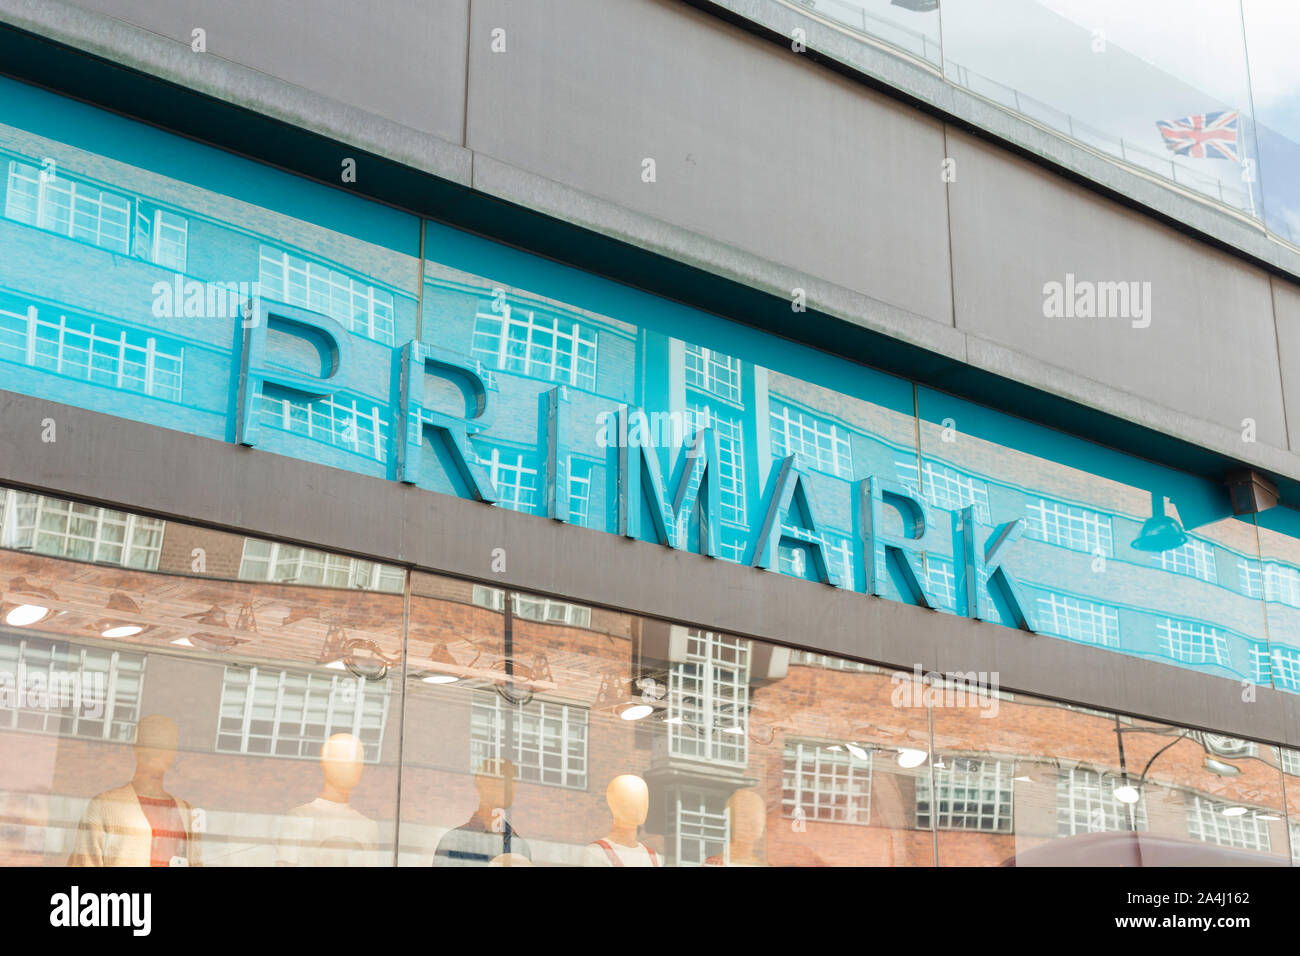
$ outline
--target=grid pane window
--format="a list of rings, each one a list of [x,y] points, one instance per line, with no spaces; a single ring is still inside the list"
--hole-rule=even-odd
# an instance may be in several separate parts
[[[1166,654],[1175,660],[1188,663],[1208,663],[1228,666],[1229,660],[1226,634],[1217,628],[1193,622],[1166,618],[1157,627],[1161,648]]]
[[[684,376],[686,385],[706,392],[733,404],[741,404],[741,363],[739,359],[707,348],[684,343]]]
[[[129,514],[82,503],[8,490],[0,496],[0,504],[4,510],[3,533],[0,537],[0,546],[31,551],[44,555],[151,570],[157,569],[165,526],[163,520]]]
[[[134,252],[136,256],[153,262],[163,267],[179,272],[185,272],[187,262],[188,220],[180,215],[140,202],[137,206],[135,222]]]
[[[672,664],[669,681],[669,748],[674,756],[692,757],[725,764],[742,765],[746,763],[750,641],[744,639],[688,628],[686,660]]]
[[[725,805],[715,797],[692,791],[685,791],[677,793],[676,810],[676,864],[682,866],[702,866],[709,858],[723,854],[728,846],[728,821]]]
[[[589,461],[571,456],[569,460],[569,522],[582,527],[590,527],[590,511],[592,476],[594,465]]]
[[[1189,793],[1184,795],[1189,835],[1194,839],[1227,847],[1267,851],[1271,848],[1267,822],[1252,813],[1236,816],[1226,816],[1222,811],[1231,805]]]
[[[1097,512],[1045,499],[1040,499],[1027,505],[1025,531],[1029,537],[1055,545],[1091,554],[1099,553],[1110,558],[1113,554],[1111,517]]]
[[[796,407],[772,398],[770,419],[772,455],[779,458],[797,454],[800,462],[808,467],[846,479],[851,479],[853,474],[851,448],[848,432],[836,425],[824,421]]]
[[[787,741],[785,745],[783,772],[783,813],[786,818],[797,818],[801,809],[802,819],[867,825],[870,821],[871,753],[867,752],[865,761],[856,757],[841,746],[809,741]]]
[[[387,683],[371,683],[359,677],[313,674],[271,669],[226,667],[224,675],[216,751],[319,760],[321,746],[335,733],[350,733],[363,742],[365,762],[379,762],[388,706]]]
[[[309,309],[331,317],[351,331],[382,343],[393,344],[395,339],[395,303],[393,294],[347,274],[272,247],[262,246],[260,257],[260,292],[266,298]]]
[[[1141,802],[1130,806],[1117,799],[1114,793],[1116,788],[1125,785],[1120,778],[1103,775],[1095,771],[1081,768],[1059,771],[1057,781],[1057,804],[1058,836],[1069,836],[1077,834],[1110,831],[1147,830],[1146,806]]]
[[[990,520],[990,509],[986,482],[928,458],[922,464],[923,485],[918,486],[916,458],[900,457],[895,462],[899,482],[914,494],[918,494],[931,506],[949,511],[959,511],[966,507],[974,507],[977,521],[987,524]]]
[[[405,590],[405,573],[402,568],[275,542],[245,538],[239,573],[239,579],[400,593]]]
[[[1118,610],[1114,607],[1055,593],[1048,593],[1039,596],[1039,630],[1044,633],[1100,646],[1119,647],[1119,631]]]
[[[588,390],[596,388],[597,331],[570,318],[540,314],[533,310],[513,309],[507,304],[501,312],[479,310],[476,316],[471,354],[494,368],[551,381],[557,381]]]
[[[94,647],[61,646],[53,643],[0,637],[0,671],[14,676],[14,693],[0,694],[0,727],[62,736],[132,742],[139,713],[145,666],[145,655]],[[42,691],[34,693],[33,676],[40,675]]]
[[[527,620],[583,628],[591,628],[591,608],[557,600],[517,592],[513,592],[512,611],[514,616]],[[472,601],[475,605],[499,612],[503,610],[505,592],[501,589],[474,584]]]
[[[688,399],[688,428],[692,434],[703,428],[711,428],[717,440],[719,460],[717,477],[722,520],[743,525],[746,521],[744,472],[743,423],[739,416],[724,412],[715,407]],[[699,476],[697,468],[691,479],[691,494],[698,492]]]
[[[1288,748],[1278,748],[1279,761],[1280,767],[1283,773],[1293,776],[1300,776],[1300,750]]]
[[[1164,570],[1194,577],[1211,583],[1218,580],[1213,548],[1209,543],[1191,537],[1183,546],[1161,552],[1158,557],[1160,565]]]
[[[480,768],[486,761],[499,759],[505,747],[507,728],[514,745],[507,757],[515,763],[520,781],[584,790],[587,786],[587,766],[588,714],[586,709],[555,702],[535,699],[521,706],[510,706],[495,692],[478,693],[473,701],[471,724],[471,767]]]
[[[538,505],[539,468],[533,464],[531,457],[523,453],[492,446],[486,456],[478,455],[478,463],[487,469],[498,496],[497,504],[510,510],[533,513]]]
[[[130,243],[131,202],[127,197],[69,178],[55,169],[46,170],[13,159],[9,164],[8,186],[6,194],[5,216],[17,221],[89,243],[122,254],[128,254]]]
[[[933,815],[939,829],[977,830],[984,832],[1012,832],[1013,765],[1010,761],[951,756],[947,765],[933,768],[937,796],[932,798],[930,778],[924,775],[917,778],[916,804],[917,826],[929,829]]]
[[[260,421],[270,427],[300,435],[338,447],[367,458],[381,462],[386,461],[388,420],[378,405],[340,395],[332,395],[321,399],[303,400],[272,386],[266,385],[260,397]]]
[[[1271,648],[1270,669],[1273,686],[1288,690],[1300,692],[1300,649],[1281,646]]]
[[[1270,561],[1261,563],[1252,559],[1238,558],[1240,588],[1244,594],[1253,598],[1263,597],[1266,601],[1285,604],[1292,607],[1300,607],[1300,569]]]
[[[184,349],[180,343],[127,329],[114,323],[61,313],[55,320],[48,309],[44,318],[36,307],[23,305],[11,297],[4,297],[0,313],[0,358],[80,380],[172,401],[180,401]]]

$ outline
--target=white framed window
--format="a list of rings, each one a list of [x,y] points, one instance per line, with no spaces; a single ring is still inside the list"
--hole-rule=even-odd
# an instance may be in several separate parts
[[[1124,804],[1113,795],[1116,788],[1124,785],[1123,779],[1091,770],[1079,767],[1058,771],[1057,784],[1057,806],[1058,836],[1071,836],[1076,834],[1111,831],[1144,830],[1148,829],[1145,804],[1140,801],[1135,805]]]
[[[395,340],[395,301],[392,293],[346,273],[277,248],[263,245],[260,250],[260,292],[264,298],[308,309],[329,316],[354,333],[392,346]]]
[[[1030,537],[1047,543],[1090,554],[1100,553],[1107,558],[1113,556],[1112,525],[1110,515],[1045,499],[1039,499],[1026,506],[1025,533]]]
[[[673,832],[676,866],[702,866],[712,856],[725,855],[729,842],[729,825],[725,803],[718,796],[684,789],[675,791],[673,801],[675,821]]]
[[[591,625],[591,608],[535,595],[512,592],[512,615],[525,620],[589,629]],[[499,613],[504,610],[504,590],[475,584],[471,601],[476,605]]]
[[[1162,570],[1193,577],[1212,583],[1217,582],[1217,569],[1212,545],[1197,538],[1189,538],[1184,545],[1159,553],[1157,560]]]
[[[471,349],[473,356],[498,369],[548,381],[556,381],[591,391],[596,389],[597,352],[598,338],[596,329],[566,317],[540,314],[535,310],[513,309],[507,303],[500,313],[480,308],[476,315]]]
[[[587,460],[570,456],[569,463],[569,522],[582,527],[590,527],[590,510],[592,477],[595,465]]]
[[[399,567],[261,539],[245,538],[239,571],[239,579],[403,594],[405,588],[405,571]]]
[[[704,428],[711,428],[716,438],[719,458],[717,478],[721,516],[724,521],[743,525],[747,522],[744,470],[743,422],[739,416],[723,410],[719,407],[694,400],[688,396],[687,407],[689,434]],[[692,473],[690,488],[692,496],[698,492],[699,468]]]
[[[1290,848],[1290,853],[1293,864],[1300,863],[1300,822],[1288,822],[1288,833]]]
[[[69,177],[57,169],[48,170],[16,160],[10,160],[5,205],[5,216],[16,221],[89,243],[114,252],[128,254],[130,245],[131,202],[127,197]]]
[[[866,759],[857,758],[841,745],[816,741],[786,739],[783,757],[783,815],[787,818],[866,825],[870,823],[871,770],[871,752],[866,752]]]
[[[842,582],[853,582],[852,543],[848,537],[824,530],[820,537],[825,558],[830,570],[839,574]],[[807,548],[784,543],[778,550],[778,569],[783,573],[799,577],[803,576],[809,571],[810,552]],[[810,544],[818,540],[804,529],[789,525],[782,525],[783,537]]]
[[[954,611],[956,604],[955,570],[951,560],[938,557],[932,554],[925,554],[925,575],[927,592],[938,607]]]
[[[809,666],[832,670],[873,673],[877,673],[882,670],[874,665],[812,652],[792,649],[790,653],[790,664],[794,666]]]
[[[1114,607],[1052,592],[1039,595],[1039,612],[1038,625],[1041,632],[1099,646],[1119,647],[1119,629],[1118,610]]]
[[[1282,772],[1292,776],[1300,776],[1300,750],[1278,747],[1279,766]]]
[[[1158,624],[1157,628],[1161,649],[1166,655],[1175,660],[1187,663],[1229,665],[1229,657],[1226,633],[1215,627],[1194,622],[1165,618]]]
[[[180,401],[184,351],[181,343],[128,329],[111,322],[61,313],[57,319],[44,318],[35,305],[22,305],[6,295],[0,303],[0,358],[76,379],[171,401]],[[7,304],[17,308],[3,308]]]
[[[588,712],[586,708],[536,698],[521,706],[509,706],[495,691],[478,691],[473,698],[471,721],[471,768],[481,768],[485,761],[498,759],[503,755],[514,762],[520,781],[583,790],[587,789],[588,771]],[[507,723],[513,747],[506,747]]]
[[[17,639],[0,636],[0,670],[15,676],[15,689],[24,691],[23,695],[0,695],[0,728],[70,737],[127,742],[133,741],[139,714],[146,660],[146,655],[97,647],[87,647],[34,639]],[[32,685],[24,682],[37,674],[42,675],[45,691],[38,696],[28,693]]]
[[[1254,598],[1263,597],[1266,601],[1285,604],[1292,607],[1300,607],[1300,571],[1294,567],[1271,561],[1261,562],[1239,556],[1238,561],[1240,588],[1246,596]]]
[[[1248,653],[1248,672],[1257,685],[1270,685],[1273,681],[1273,673],[1270,650],[1267,641],[1249,641],[1247,645]]]
[[[487,470],[498,495],[497,505],[511,510],[533,514],[538,505],[538,489],[540,470],[535,464],[531,455],[503,448],[491,446],[486,456],[480,453],[477,457],[478,463]]]
[[[349,733],[362,742],[366,763],[379,763],[389,701],[388,682],[369,682],[362,678],[336,674],[317,674],[270,668],[225,667],[215,751],[219,752],[319,760],[321,746],[335,733]]]
[[[916,803],[917,825],[922,828],[929,828],[933,819],[937,828],[1008,833],[1012,831],[1013,765],[1012,761],[989,758],[948,757],[946,766],[933,768],[935,794],[932,798],[930,777],[924,774],[916,778]]]
[[[1204,731],[1192,732],[1199,738],[1209,752],[1217,756],[1229,759],[1245,759],[1258,757],[1258,742]]]
[[[686,660],[671,664],[669,677],[668,718],[670,752],[675,756],[690,757],[730,765],[744,765],[747,761],[750,640],[694,629],[686,629]]]
[[[149,570],[157,570],[166,525],[165,521],[77,502],[8,489],[0,489],[0,547],[32,551],[42,555]]]
[[[270,385],[264,385],[259,404],[261,422],[275,429],[299,435],[337,447],[382,463],[387,457],[386,437],[389,422],[379,405],[338,394],[314,400],[303,400]]]
[[[1231,806],[1194,793],[1185,793],[1185,803],[1188,831],[1191,838],[1221,846],[1253,850],[1270,851],[1270,839],[1267,821],[1259,819],[1257,814],[1249,812],[1238,816],[1225,816],[1223,810]]]
[[[741,360],[717,351],[688,343],[684,343],[684,383],[689,387],[701,390],[737,406],[742,403],[741,380]]]
[[[848,480],[853,478],[852,455],[849,434],[845,429],[810,414],[795,406],[772,397],[770,403],[770,422],[772,455],[777,459],[796,454],[800,462],[810,468]]]
[[[188,221],[185,217],[142,201],[137,203],[135,221],[134,254],[165,268],[184,273],[187,265]]]
[[[915,495],[919,494],[930,506],[947,511],[959,511],[966,507],[974,507],[977,522],[989,524],[991,515],[988,494],[987,482],[946,465],[926,458],[921,465],[922,483],[918,486],[918,474],[916,458],[910,457],[898,457],[895,462],[899,483]]]
[[[1283,646],[1274,646],[1271,650],[1270,669],[1273,686],[1293,691],[1300,691],[1300,650]]]

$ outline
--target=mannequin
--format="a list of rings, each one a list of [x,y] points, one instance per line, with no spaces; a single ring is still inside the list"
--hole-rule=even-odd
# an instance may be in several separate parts
[[[381,865],[379,826],[349,805],[350,795],[363,774],[364,744],[350,733],[332,735],[322,746],[320,760],[324,781],[320,795],[311,802],[290,810],[281,827],[279,841],[280,853],[279,866],[351,866]]]
[[[749,866],[767,866],[766,862],[759,857],[754,847],[766,829],[766,807],[762,796],[754,790],[739,790],[732,794],[727,803],[730,837],[727,857],[711,856],[706,861],[706,865]]]
[[[611,780],[606,791],[606,800],[613,817],[613,826],[605,837],[587,845],[584,855],[584,866],[603,867],[627,866],[662,867],[662,859],[655,851],[637,840],[638,830],[647,818],[649,806],[649,793],[647,784],[641,777],[633,774],[622,774]]]
[[[172,796],[164,790],[164,777],[175,761],[179,735],[176,723],[164,715],[149,715],[138,721],[134,754],[136,765],[132,780],[123,786],[101,793],[91,799],[81,819],[68,866],[187,866],[200,864],[199,814],[194,813],[188,803]]]
[[[468,821],[444,834],[436,849],[433,861],[434,866],[532,865],[530,845],[513,829],[508,812],[513,803],[517,770],[509,759],[489,759],[482,762],[474,779],[479,806]]]

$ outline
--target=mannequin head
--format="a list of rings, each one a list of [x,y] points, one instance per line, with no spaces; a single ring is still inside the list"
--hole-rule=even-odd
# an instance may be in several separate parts
[[[649,796],[648,787],[644,779],[634,774],[624,774],[616,777],[609,783],[606,792],[606,799],[614,819],[615,828],[638,827],[646,821],[649,807]]]
[[[364,749],[361,741],[351,734],[341,733],[332,736],[322,745],[320,759],[327,791],[346,797],[359,781],[363,770]]]
[[[475,786],[478,793],[480,809],[491,811],[508,809],[512,806],[517,772],[513,763],[507,759],[489,759],[482,762],[475,777]]]
[[[173,764],[178,746],[178,728],[174,721],[164,715],[155,714],[143,717],[138,723],[134,750],[138,774],[161,777]]]
[[[731,831],[731,841],[734,846],[750,849],[764,833],[766,822],[766,808],[762,796],[753,790],[739,790],[734,793],[727,802]]]

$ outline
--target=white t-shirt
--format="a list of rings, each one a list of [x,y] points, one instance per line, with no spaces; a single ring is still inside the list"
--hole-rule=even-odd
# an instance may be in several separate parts
[[[318,797],[310,803],[292,809],[282,819],[279,835],[279,857],[282,865],[301,866],[381,866],[379,825],[348,805]]]
[[[635,846],[629,847],[608,841],[604,842],[621,863],[615,864],[604,847],[597,843],[587,844],[584,855],[584,866],[593,867],[611,867],[618,865],[629,867],[657,867],[662,865],[662,859],[658,854],[654,854],[643,844],[638,842]]]

